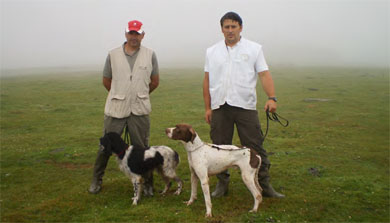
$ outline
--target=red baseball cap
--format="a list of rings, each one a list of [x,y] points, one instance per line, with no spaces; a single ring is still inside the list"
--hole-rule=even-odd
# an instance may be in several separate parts
[[[143,30],[141,28],[143,24],[141,24],[143,23],[137,20],[131,20],[133,21],[129,21],[128,24],[127,29],[126,27],[126,32],[135,31],[139,33],[140,34],[144,33],[143,32]]]

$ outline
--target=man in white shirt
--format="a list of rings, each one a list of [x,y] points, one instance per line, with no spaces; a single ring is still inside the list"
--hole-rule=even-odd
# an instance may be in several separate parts
[[[234,125],[236,125],[240,140],[242,145],[248,147],[255,149],[260,155],[262,159],[262,163],[259,173],[259,182],[263,190],[263,196],[281,198],[285,196],[275,191],[269,182],[269,174],[270,162],[267,157],[267,154],[263,147],[263,137],[256,107],[257,100],[256,91],[257,80],[259,76],[264,92],[268,95],[268,99],[263,109],[274,113],[277,107],[273,80],[268,69],[262,50],[262,46],[254,42],[245,39],[241,37],[242,25],[242,20],[239,15],[233,12],[228,12],[220,20],[221,28],[224,35],[225,39],[219,42],[207,49],[205,64],[205,75],[203,83],[203,94],[205,106],[205,120],[211,126],[210,136],[214,144],[232,144],[234,129]],[[229,175],[227,171],[217,175],[219,181],[215,190],[211,195],[217,197],[225,195],[228,191]]]

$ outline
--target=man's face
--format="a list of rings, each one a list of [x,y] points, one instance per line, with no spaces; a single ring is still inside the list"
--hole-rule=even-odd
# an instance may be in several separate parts
[[[242,26],[240,26],[238,22],[230,19],[225,19],[221,28],[225,38],[225,42],[229,45],[233,45],[237,43],[240,39],[240,34],[242,30]]]
[[[134,31],[131,31],[127,33],[126,32],[126,36],[127,42],[131,47],[136,48],[140,47],[142,40],[144,36],[144,33],[140,34],[138,32]]]

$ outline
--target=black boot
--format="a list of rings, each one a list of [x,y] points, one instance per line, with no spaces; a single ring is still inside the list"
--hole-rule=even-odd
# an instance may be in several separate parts
[[[106,167],[111,154],[107,153],[109,152],[104,151],[104,147],[101,147],[98,152],[94,167],[93,174],[93,176],[91,184],[88,190],[90,193],[95,194],[99,193],[102,187],[102,178],[103,178]]]
[[[144,195],[147,196],[152,196],[154,195],[153,180],[153,171],[150,171],[143,175],[144,181]]]
[[[269,184],[266,186],[265,186],[260,183],[260,184],[262,188],[263,189],[262,194],[264,197],[281,198],[284,198],[285,196],[285,195],[275,191],[271,184]]]
[[[228,171],[225,171],[217,175],[217,177],[219,180],[216,186],[216,189],[212,192],[211,196],[214,197],[221,197],[227,194],[228,190],[229,181],[230,177],[230,175]]]
[[[259,179],[259,183],[262,189],[262,195],[265,197],[279,198],[283,198],[286,196],[282,194],[277,192],[276,192],[272,186],[269,181],[270,178],[269,173],[269,169],[270,165],[262,165],[259,171],[258,177]]]

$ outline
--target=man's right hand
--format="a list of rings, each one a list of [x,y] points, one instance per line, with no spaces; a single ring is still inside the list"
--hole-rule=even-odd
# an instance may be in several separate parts
[[[213,110],[209,109],[207,110],[206,110],[205,114],[205,118],[206,122],[210,125],[212,117],[212,111]]]

